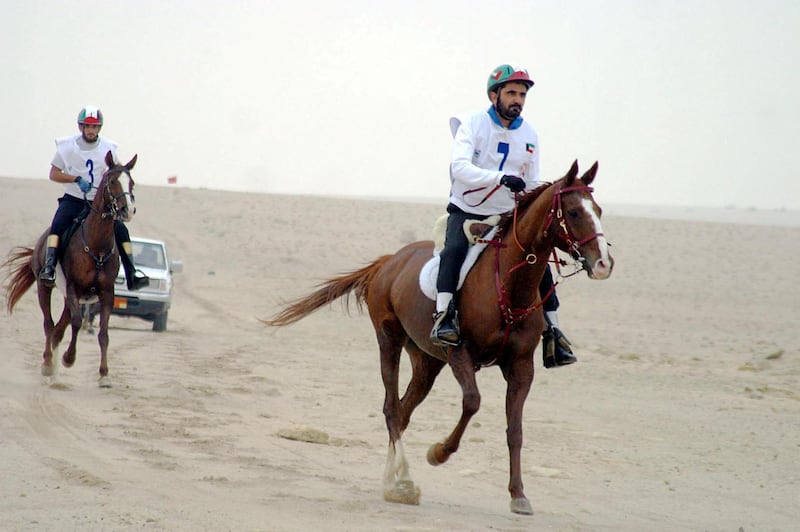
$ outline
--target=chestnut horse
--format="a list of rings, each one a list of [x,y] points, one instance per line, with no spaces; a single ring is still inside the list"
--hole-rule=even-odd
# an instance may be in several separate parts
[[[3,266],[10,270],[10,280],[6,288],[7,308],[9,313],[28,289],[36,282],[39,303],[44,319],[45,344],[41,372],[43,376],[52,376],[54,372],[52,354],[63,338],[68,323],[72,324],[72,335],[70,343],[62,358],[64,367],[71,367],[76,359],[76,339],[82,323],[81,303],[98,300],[100,308],[98,341],[101,353],[99,386],[110,387],[107,374],[108,323],[114,300],[114,285],[120,263],[119,254],[115,245],[114,226],[115,220],[126,222],[132,219],[135,209],[133,194],[134,182],[130,173],[137,160],[136,154],[126,165],[115,164],[110,150],[105,159],[108,168],[97,187],[98,192],[90,206],[88,215],[83,219],[64,249],[57,271],[56,285],[64,295],[64,307],[58,323],[54,324],[51,309],[51,293],[53,289],[37,279],[44,260],[48,228],[39,238],[34,248],[20,247],[13,249]]]
[[[420,492],[411,478],[401,438],[416,407],[425,399],[441,369],[448,363],[462,390],[462,413],[457,425],[444,441],[434,444],[428,452],[428,462],[433,465],[443,464],[456,451],[470,419],[479,410],[480,398],[475,375],[482,366],[498,365],[507,383],[506,401],[507,441],[510,457],[510,478],[511,512],[531,515],[532,507],[524,493],[521,473],[522,419],[523,407],[534,378],[533,354],[541,336],[544,324],[538,287],[550,256],[557,248],[571,255],[593,279],[607,279],[614,264],[600,224],[601,209],[593,199],[591,184],[597,172],[597,162],[579,179],[577,160],[566,176],[517,198],[515,211],[503,217],[489,246],[478,259],[460,290],[459,301],[462,340],[458,347],[436,347],[429,339],[435,303],[422,294],[419,284],[420,270],[433,255],[433,241],[411,243],[392,255],[382,256],[366,267],[328,280],[313,293],[290,304],[270,320],[264,320],[268,325],[281,326],[295,322],[337,299],[354,293],[359,306],[366,304],[379,343],[382,379],[385,389],[384,414],[389,437],[388,456],[383,480],[384,498],[389,501],[418,505]],[[402,398],[398,395],[399,363],[403,347],[409,353],[413,375]]]

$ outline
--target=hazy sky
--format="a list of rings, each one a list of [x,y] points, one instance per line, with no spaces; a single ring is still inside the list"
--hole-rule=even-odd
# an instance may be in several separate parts
[[[3,0],[0,22],[0,108],[7,121],[0,132],[0,175],[46,179],[56,137],[77,133],[75,118],[83,104],[100,105],[107,119],[102,134],[119,142],[121,158],[140,154],[134,176],[140,183],[162,185],[174,174],[181,186],[291,193],[447,199],[450,140],[448,119],[452,114],[489,107],[484,85],[491,68],[506,62],[527,67],[535,81],[523,115],[540,131],[543,177],[549,180],[562,176],[575,158],[585,168],[599,159],[596,196],[600,202],[657,205],[800,209],[800,41],[800,3],[795,0],[510,0],[298,1],[188,0],[86,1]]]

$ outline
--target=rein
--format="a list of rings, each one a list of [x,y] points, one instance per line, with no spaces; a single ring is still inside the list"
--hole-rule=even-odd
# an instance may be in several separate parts
[[[504,349],[510,335],[512,327],[525,319],[533,312],[541,307],[554,291],[560,280],[576,275],[584,268],[585,260],[579,252],[579,246],[598,238],[603,233],[596,233],[581,240],[576,240],[566,223],[563,213],[561,195],[566,193],[580,191],[592,192],[593,188],[586,185],[565,187],[560,186],[554,193],[550,209],[545,219],[544,230],[545,238],[552,224],[556,224],[557,230],[556,237],[561,236],[574,253],[575,263],[579,265],[574,272],[566,275],[561,274],[560,266],[567,263],[557,258],[555,247],[552,252],[553,258],[551,262],[555,263],[559,280],[555,281],[548,293],[541,297],[539,303],[532,303],[529,307],[514,308],[500,272],[500,250],[508,246],[500,240],[502,235],[498,232],[493,239],[484,241],[495,248],[495,283],[500,311],[505,323],[503,343],[500,352]],[[533,249],[525,255],[524,260],[510,268],[506,274],[506,279],[516,270],[526,266],[536,264],[538,260],[536,254]],[[521,251],[526,252],[525,247],[521,245],[517,233],[518,196],[516,196],[513,213],[512,232],[516,244]]]
[[[101,212],[95,208],[91,203],[89,208],[95,213],[100,215],[102,221],[110,217],[112,222],[118,219],[119,208],[116,203],[120,198],[124,198],[127,193],[123,191],[119,194],[113,195],[110,189],[110,181],[108,177],[111,173],[116,172],[120,174],[127,173],[126,167],[119,166],[109,169],[105,175],[105,184],[103,193],[107,200],[107,208]],[[85,225],[86,217],[81,221],[80,228],[81,237],[83,245],[83,251],[89,255],[93,260],[95,264],[95,283],[99,274],[117,251],[115,241],[113,238],[110,249],[104,252],[99,252],[96,256],[92,251],[87,241],[86,236]]]
[[[486,186],[468,190],[462,193],[462,197],[466,204],[473,208],[481,205],[489,199],[502,185],[496,184],[477,204],[470,204],[467,200],[466,196],[473,193],[482,191],[488,188]]]
[[[104,178],[105,178],[104,195],[108,197],[107,208],[105,211],[101,212],[95,209],[91,202],[89,203],[90,209],[94,212],[101,215],[102,220],[110,216],[113,220],[117,220],[118,218],[119,207],[117,205],[117,201],[121,198],[123,198],[129,193],[124,191],[114,196],[111,192],[108,176],[115,172],[121,175],[124,173],[130,177],[125,166],[116,166],[106,171]],[[131,194],[131,198],[133,199],[133,194]]]

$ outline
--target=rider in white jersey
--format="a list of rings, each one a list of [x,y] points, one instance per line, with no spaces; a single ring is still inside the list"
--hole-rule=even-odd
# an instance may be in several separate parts
[[[58,200],[59,206],[53,219],[47,240],[45,262],[38,278],[51,287],[55,282],[56,268],[60,236],[69,228],[75,218],[81,215],[94,198],[103,175],[108,169],[105,160],[106,155],[110,150],[116,162],[117,145],[114,141],[98,136],[103,124],[103,115],[99,108],[88,106],[81,109],[77,120],[80,134],[56,139],[57,150],[52,159],[49,179],[64,185],[65,194]],[[114,221],[115,238],[129,289],[136,290],[149,285],[149,278],[135,268],[129,232],[122,222]]]
[[[460,345],[460,334],[455,296],[460,269],[468,249],[468,240],[462,229],[466,219],[482,220],[491,215],[506,213],[514,209],[516,193],[534,189],[540,185],[539,141],[537,131],[520,116],[529,90],[534,84],[526,70],[503,64],[494,69],[487,80],[487,93],[492,105],[489,109],[450,119],[450,126],[454,139],[451,151],[450,177],[451,183],[445,244],[440,254],[440,265],[437,280],[437,296],[431,340],[438,345]],[[558,328],[557,310],[559,303],[553,285],[552,273],[547,267],[539,289],[544,300],[543,308],[547,327],[543,334],[543,352],[545,356],[545,367],[567,365],[577,361],[566,338]]]
[[[509,126],[503,126],[494,106],[489,109],[464,116],[450,118],[450,126],[454,139],[452,146],[450,171],[451,177],[450,203],[464,211],[473,214],[490,215],[508,212],[514,208],[514,193],[509,189],[499,189],[487,197],[494,187],[501,186],[500,182],[505,175],[516,176],[524,180],[526,190],[534,189],[540,184],[538,136],[533,126],[519,117],[510,122]]]

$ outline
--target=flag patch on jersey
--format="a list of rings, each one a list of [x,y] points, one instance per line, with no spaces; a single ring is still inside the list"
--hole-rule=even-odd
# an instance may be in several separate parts
[[[533,153],[535,149],[535,145],[531,143],[527,143],[526,146],[526,151],[529,153]]]

